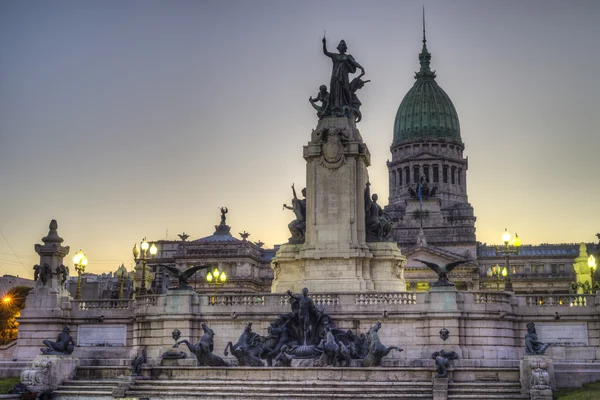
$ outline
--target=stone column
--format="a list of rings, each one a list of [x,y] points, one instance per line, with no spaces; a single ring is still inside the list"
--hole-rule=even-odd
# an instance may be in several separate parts
[[[40,353],[39,349],[43,347],[42,342],[47,339],[54,340],[62,330],[63,326],[68,323],[70,316],[72,299],[65,287],[61,285],[62,277],[58,272],[63,264],[63,258],[67,256],[70,250],[68,246],[62,246],[63,239],[57,233],[58,225],[56,220],[51,220],[49,227],[49,232],[47,236],[42,238],[43,244],[35,244],[35,250],[40,257],[39,268],[33,288],[27,297],[25,308],[21,312],[19,320],[18,343],[17,359],[31,359]]]

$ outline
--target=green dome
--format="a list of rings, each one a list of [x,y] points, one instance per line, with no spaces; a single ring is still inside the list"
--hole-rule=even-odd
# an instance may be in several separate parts
[[[457,113],[453,104],[446,92],[435,81],[436,74],[430,70],[429,65],[431,56],[426,47],[426,40],[423,38],[423,49],[419,57],[421,68],[415,75],[416,82],[403,99],[399,107],[395,118],[393,146],[403,143],[425,140],[442,140],[462,144],[460,133],[460,127]]]

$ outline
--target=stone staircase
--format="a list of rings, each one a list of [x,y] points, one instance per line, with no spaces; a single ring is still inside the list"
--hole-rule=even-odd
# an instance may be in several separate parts
[[[519,382],[498,382],[476,381],[474,382],[451,382],[448,386],[448,400],[489,400],[493,399],[510,400],[521,400],[530,399],[530,396],[521,394],[521,387]]]
[[[325,380],[313,381],[247,381],[225,380],[203,381],[184,380],[155,380],[149,381],[137,380],[126,393],[126,398],[173,399],[183,399],[187,400],[198,399],[236,400],[281,399],[291,400],[312,399],[386,399],[433,399],[431,382],[381,382],[349,381],[329,381]]]
[[[67,380],[53,392],[56,399],[65,400],[84,400],[90,399],[99,400],[114,400],[113,394],[113,390],[121,386],[128,387],[131,382],[123,380],[107,379],[97,379],[93,380]]]

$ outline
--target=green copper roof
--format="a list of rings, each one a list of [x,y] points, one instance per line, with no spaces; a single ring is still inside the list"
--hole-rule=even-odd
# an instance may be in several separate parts
[[[415,75],[416,82],[403,99],[398,109],[395,119],[393,145],[409,142],[424,140],[443,140],[452,142],[461,143],[460,127],[457,113],[452,102],[447,94],[435,81],[436,76],[435,72],[430,70],[431,55],[426,48],[425,30],[423,36],[423,47],[419,57],[421,68]]]

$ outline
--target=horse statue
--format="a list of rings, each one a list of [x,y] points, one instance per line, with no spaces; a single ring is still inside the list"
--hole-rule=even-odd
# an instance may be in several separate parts
[[[321,366],[326,366],[331,365],[335,366],[337,362],[337,357],[339,353],[340,349],[339,345],[335,340],[335,338],[328,323],[327,322],[325,327],[326,331],[326,338],[322,339],[319,345],[323,352],[321,356],[319,361]]]
[[[262,349],[261,345],[262,341],[260,336],[254,332],[252,332],[252,322],[249,321],[242,334],[234,346],[231,341],[227,344],[224,351],[224,355],[228,357],[228,348],[231,352],[231,353],[238,361],[238,366],[247,366],[260,367],[265,365],[257,355]]]
[[[201,324],[204,334],[196,344],[193,344],[186,340],[178,341],[173,347],[177,348],[182,343],[186,344],[190,352],[196,356],[199,366],[229,366],[223,359],[212,353],[214,349],[214,331],[204,322]]]
[[[370,328],[367,335],[368,339],[368,352],[367,356],[363,359],[362,364],[363,367],[368,367],[381,366],[381,362],[382,358],[388,355],[391,350],[404,351],[399,346],[393,346],[387,347],[382,344],[378,336],[378,332],[382,325],[381,321],[378,321],[374,326]]]

